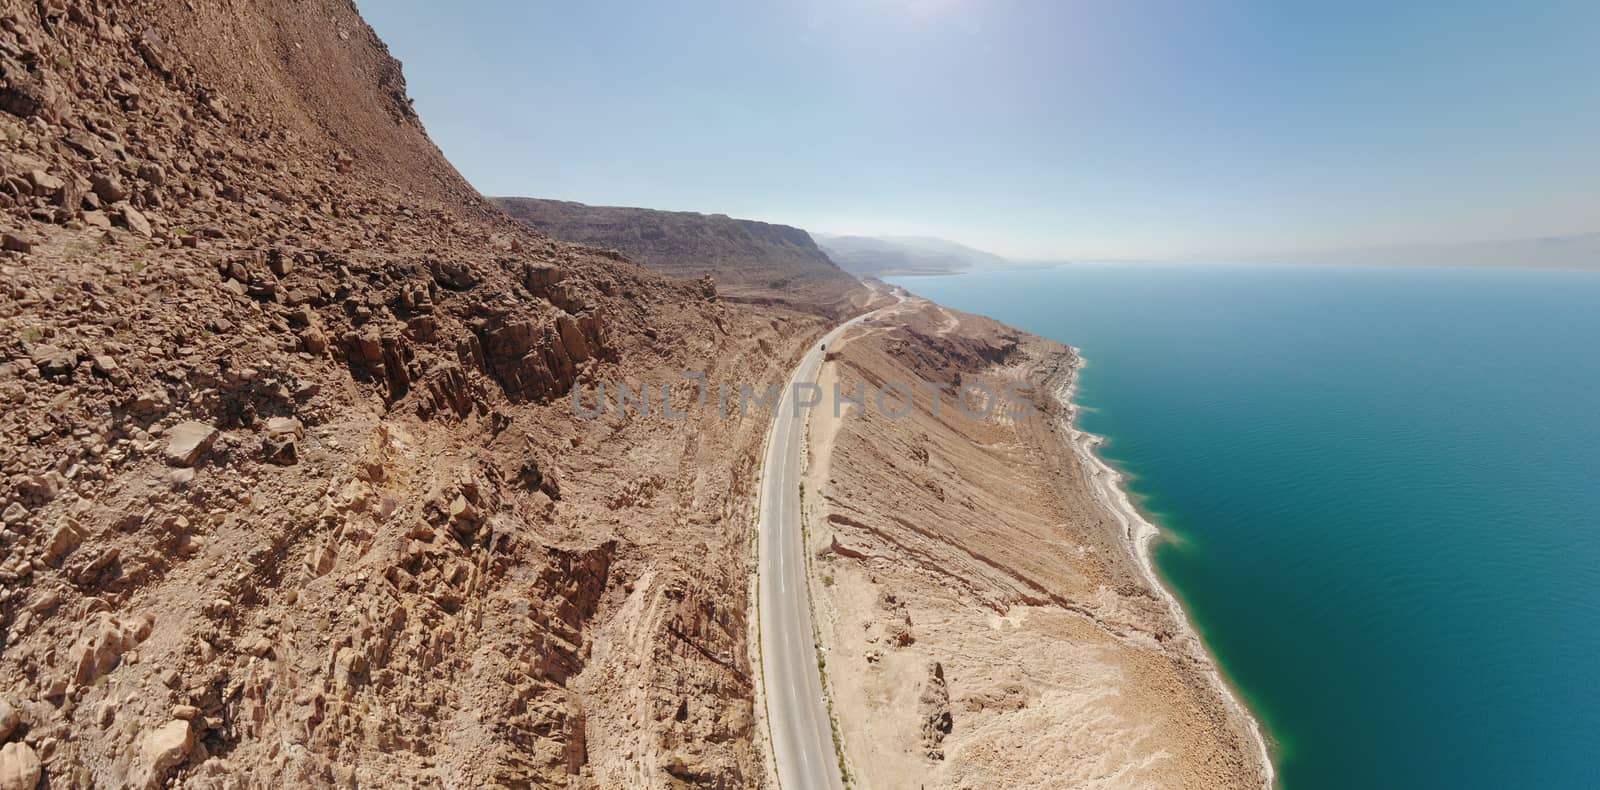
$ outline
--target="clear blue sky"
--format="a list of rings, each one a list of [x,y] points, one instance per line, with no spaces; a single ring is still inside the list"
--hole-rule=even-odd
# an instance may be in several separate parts
[[[646,2],[491,0],[359,0],[361,11],[404,63],[411,94],[436,143],[482,192],[732,214],[838,233],[937,235],[1021,258],[1207,257],[1378,244],[1483,240],[1600,230],[1600,1],[1247,2],[1092,0],[757,0]]]

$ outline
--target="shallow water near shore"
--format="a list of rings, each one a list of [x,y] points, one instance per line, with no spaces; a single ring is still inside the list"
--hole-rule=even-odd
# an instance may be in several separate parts
[[[1273,741],[1280,782],[1286,788],[1600,787],[1600,480],[1600,273],[1509,269],[1077,264],[1056,269],[895,280],[916,294],[1080,347],[1089,362],[1080,384],[1081,427],[1108,438],[1100,454],[1128,474],[1130,491],[1168,536],[1156,546],[1156,564]]]

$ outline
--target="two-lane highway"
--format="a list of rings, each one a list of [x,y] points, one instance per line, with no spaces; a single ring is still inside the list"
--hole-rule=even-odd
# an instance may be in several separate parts
[[[843,786],[817,660],[808,592],[800,508],[800,484],[804,470],[806,410],[795,408],[795,383],[814,383],[824,358],[823,345],[831,344],[848,328],[877,311],[860,315],[832,330],[804,355],[779,400],[762,470],[758,574],[760,637],[766,705],[779,783],[787,790],[834,790]],[[832,408],[832,402],[824,396],[817,408]]]

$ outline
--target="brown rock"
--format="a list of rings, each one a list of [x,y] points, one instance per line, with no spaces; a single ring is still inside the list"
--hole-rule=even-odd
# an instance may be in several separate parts
[[[20,722],[20,714],[8,699],[0,698],[0,742],[7,740]]]
[[[266,423],[265,429],[269,437],[290,436],[297,440],[304,438],[304,429],[299,420],[289,417],[275,417],[269,419]]]
[[[281,249],[274,248],[267,253],[267,265],[269,269],[275,276],[282,277],[287,276],[294,271],[295,263],[293,255]]]
[[[139,211],[131,205],[123,204],[117,207],[122,224],[132,231],[148,238],[153,236],[153,230],[147,218]]]
[[[10,251],[24,253],[32,252],[33,242],[26,238],[16,234],[7,232],[0,236],[0,244],[5,250]]]
[[[527,263],[524,269],[524,283],[529,290],[539,295],[544,295],[557,283],[563,279],[564,273],[559,267],[544,263]]]
[[[480,281],[477,274],[470,265],[457,261],[432,261],[430,265],[430,269],[436,281],[442,286],[449,289],[459,291],[467,290],[477,285]]]
[[[307,570],[315,577],[320,577],[332,570],[337,560],[337,555],[333,547],[327,544],[321,544],[312,550],[306,560]]]
[[[830,551],[839,556],[855,559],[865,559],[867,555],[863,552],[848,546],[840,542],[837,535],[831,537]]]
[[[77,357],[75,353],[49,344],[36,344],[29,350],[31,361],[44,373],[51,375],[67,373],[72,371],[77,365]]]
[[[98,174],[92,177],[93,192],[98,198],[106,203],[117,203],[127,199],[129,195],[128,191],[119,178],[113,174]]]
[[[74,129],[62,139],[65,144],[85,157],[91,159],[97,159],[105,149],[103,143],[93,135],[79,129]]]
[[[170,75],[174,60],[160,35],[154,31],[146,31],[136,40],[135,45],[140,54],[149,66],[156,71],[164,75]]]
[[[83,531],[76,523],[70,520],[64,520],[51,534],[44,553],[44,559],[50,566],[58,566],[62,559],[80,545],[83,540]]]
[[[458,533],[469,534],[475,529],[480,518],[479,511],[462,495],[457,495],[448,507],[448,515],[452,526]]]
[[[302,330],[299,334],[299,338],[304,350],[311,354],[320,356],[328,350],[328,338],[321,328],[313,325]]]
[[[101,613],[100,618],[87,627],[72,650],[73,684],[80,686],[88,685],[118,666],[122,656],[135,642],[137,636],[107,615]]]
[[[39,784],[43,774],[42,764],[32,747],[24,743],[16,742],[0,747],[0,790],[34,790]]]
[[[129,406],[134,414],[146,417],[157,416],[165,411],[171,404],[170,398],[164,390],[158,389],[151,389],[139,394]]]
[[[557,324],[557,330],[563,348],[572,362],[581,362],[590,358],[591,350],[588,341],[585,337],[576,320],[569,316],[558,317]]]
[[[146,734],[140,745],[140,769],[143,773],[144,787],[158,786],[172,768],[182,763],[194,746],[194,734],[188,721],[181,719],[175,719]]]
[[[245,642],[242,646],[246,653],[256,657],[264,658],[269,656],[272,652],[272,642],[266,638],[259,636]]]
[[[11,114],[24,117],[32,116],[43,110],[51,103],[52,93],[43,81],[18,69],[7,68],[5,81],[0,87],[0,109]]]
[[[208,451],[218,436],[218,430],[211,425],[194,421],[187,421],[174,426],[167,431],[166,460],[171,466],[186,467],[192,466],[202,454]]]
[[[276,417],[268,420],[265,427],[266,437],[263,447],[263,455],[267,461],[281,465],[291,465],[298,462],[297,442],[304,438],[304,431],[299,420],[286,417]]]
[[[156,186],[160,186],[166,184],[166,171],[162,166],[153,162],[143,162],[138,169],[138,177]]]
[[[936,661],[929,664],[929,677],[919,697],[919,717],[922,721],[921,734],[926,756],[934,760],[941,760],[945,757],[942,745],[944,738],[954,729],[948,690],[941,663]]]
[[[65,182],[61,179],[49,174],[42,170],[37,169],[29,172],[28,179],[32,187],[33,195],[41,197],[49,197],[57,194],[64,190]]]

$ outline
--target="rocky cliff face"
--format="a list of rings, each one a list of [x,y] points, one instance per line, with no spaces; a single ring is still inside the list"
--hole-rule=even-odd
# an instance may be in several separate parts
[[[760,303],[783,304],[835,316],[853,312],[869,292],[852,276],[835,265],[804,230],[788,226],[730,218],[726,216],[632,208],[591,206],[575,202],[522,198],[495,199],[510,215],[555,238],[619,250],[643,265],[676,278],[697,280],[709,276],[717,290],[735,299]]]
[[[0,773],[6,787],[335,785],[582,786],[758,783],[745,613],[751,481],[766,416],[726,421],[699,410],[682,423],[613,410],[596,419],[575,419],[568,398],[576,386],[675,379],[688,368],[717,380],[777,381],[820,322],[808,315],[727,304],[699,285],[668,280],[613,255],[550,240],[507,218],[465,184],[431,145],[406,98],[400,68],[346,0],[8,1],[0,6],[0,412]]]

